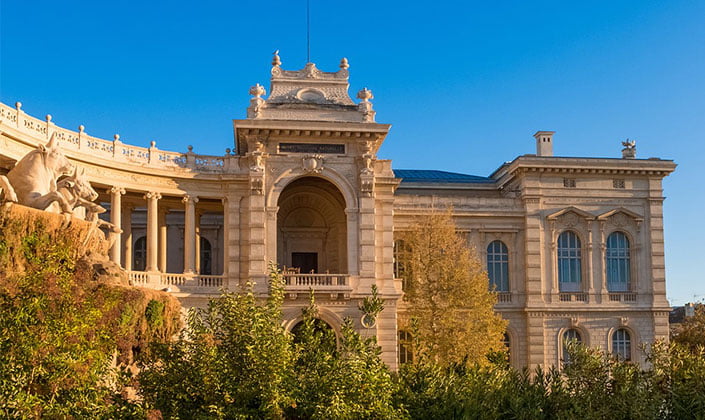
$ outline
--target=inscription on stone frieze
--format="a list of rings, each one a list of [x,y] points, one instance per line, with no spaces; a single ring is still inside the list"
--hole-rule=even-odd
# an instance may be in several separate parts
[[[341,144],[325,144],[293,143],[279,143],[279,152],[286,153],[305,153],[328,154],[345,154],[345,145]]]

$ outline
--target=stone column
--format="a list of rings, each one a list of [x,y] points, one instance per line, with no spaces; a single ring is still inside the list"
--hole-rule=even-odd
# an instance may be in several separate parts
[[[122,227],[123,231],[122,238],[122,248],[124,251],[123,268],[128,271],[132,270],[132,225],[131,221],[132,217],[132,210],[133,210],[131,206],[126,206],[122,215]]]
[[[147,258],[145,272],[154,272],[158,270],[158,200],[161,199],[161,194],[157,192],[149,192],[144,195],[144,197],[147,201]]]
[[[227,197],[222,198],[223,210],[223,239],[222,262],[222,273],[225,278],[226,283],[227,281],[229,269],[229,238],[230,234],[229,217],[228,211],[229,207],[229,201]],[[223,284],[227,286],[227,283]]]
[[[194,240],[195,246],[195,272],[200,274],[201,264],[201,232],[200,228],[202,213],[197,210],[195,218],[195,242]]]
[[[191,274],[195,273],[195,241],[196,237],[195,228],[195,205],[198,201],[198,197],[187,195],[183,197],[182,201],[185,205],[184,224],[184,273]]]
[[[167,241],[167,229],[166,218],[168,213],[168,209],[163,209],[159,211],[158,218],[158,231],[159,229],[158,238],[158,242],[159,246],[158,253],[158,263],[159,271],[163,273],[167,273],[167,254],[168,250]]]
[[[122,225],[121,208],[122,204],[121,196],[125,194],[124,188],[116,187],[112,187],[109,191],[111,198],[110,222],[120,230]],[[113,232],[111,235],[115,235],[113,245],[110,250],[110,257],[113,262],[119,265],[121,264],[121,234]]]

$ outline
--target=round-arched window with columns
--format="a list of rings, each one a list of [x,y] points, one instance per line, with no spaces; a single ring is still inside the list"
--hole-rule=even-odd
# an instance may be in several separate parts
[[[559,292],[578,292],[582,290],[582,245],[579,237],[574,231],[568,230],[561,233],[558,238],[557,251],[557,263],[559,287]]]
[[[631,268],[630,243],[629,239],[625,233],[621,231],[615,231],[610,234],[606,240],[605,259],[605,269],[608,291],[613,292],[625,292],[631,290]]]

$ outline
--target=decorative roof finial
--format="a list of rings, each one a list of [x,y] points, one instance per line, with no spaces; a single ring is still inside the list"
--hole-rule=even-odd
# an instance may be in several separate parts
[[[636,157],[636,142],[635,140],[631,140],[627,138],[626,141],[623,141],[622,144],[624,147],[622,150],[622,158],[625,159],[635,159]]]
[[[275,66],[281,66],[282,63],[281,62],[279,55],[279,50],[275,50],[273,54],[272,65]]]
[[[266,92],[265,88],[258,83],[256,85],[251,87],[249,91],[249,93],[257,98],[260,98],[261,96],[266,94]]]
[[[367,102],[372,99],[374,98],[374,97],[371,90],[370,90],[365,87],[357,93],[357,98],[362,100],[362,102]]]
[[[345,57],[341,59],[340,66],[341,69],[348,69],[349,67],[348,61]]]

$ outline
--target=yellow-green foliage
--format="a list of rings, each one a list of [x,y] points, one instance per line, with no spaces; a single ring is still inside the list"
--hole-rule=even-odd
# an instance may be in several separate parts
[[[178,301],[164,293],[97,281],[91,265],[82,260],[105,253],[107,245],[100,232],[90,223],[74,220],[66,227],[63,217],[17,206],[0,209],[0,355],[0,417],[69,417],[100,417],[115,406],[116,377],[112,368],[116,354],[119,363],[128,364],[133,361],[133,352],[147,347],[147,342],[171,338],[180,328]]]
[[[419,219],[403,236],[404,246],[409,250],[409,259],[406,263],[406,292],[415,344],[414,352],[417,358],[426,356],[442,364],[467,362],[485,364],[489,353],[502,350],[501,339],[507,325],[493,309],[496,299],[495,295],[488,290],[488,278],[477,256],[467,247],[465,238],[458,234],[449,212],[436,212]]]

